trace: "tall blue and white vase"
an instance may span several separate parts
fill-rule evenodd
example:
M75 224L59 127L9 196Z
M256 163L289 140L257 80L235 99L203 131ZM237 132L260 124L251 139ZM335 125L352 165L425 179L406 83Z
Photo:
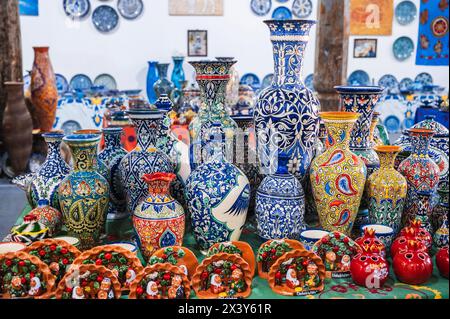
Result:
M99 153L98 157L105 165L109 171L110 179L109 181L110 185L110 200L109 202L107 219L120 219L128 216L126 209L125 191L120 178L119 166L120 162L127 152L122 146L121 139L123 129L120 127L108 127L102 129L105 143L105 148Z
M288 173L287 164L289 158L285 153L280 153L278 160L279 165L275 174L269 175L264 178L259 187L256 194L256 203L257 231L258 235L266 240L287 238L294 239L298 239L301 232L306 229L306 225L304 221L305 207L305 195L302 187L298 179L292 174Z
M270 37L273 47L275 70L272 84L260 93L254 112L254 117L258 148L258 153L263 175L273 174L278 166L277 154L282 151L288 155L289 159L287 165L289 171L303 181L314 156L316 137L318 133L319 125L318 109L320 105L318 100L305 85L301 77L304 55L309 38L310 29L316 22L312 20L270 20L265 22L270 30Z
M195 239L204 254L215 243L238 240L245 222L250 198L250 187L248 179L242 171L225 159L224 154L224 132L219 122L214 122L208 131L209 141L207 147L207 155L206 162L200 165L192 172L187 181L186 188L186 197L191 218L192 229Z
M58 188L63 179L70 173L70 167L64 160L61 155L60 149L62 140L65 135L61 132L48 132L42 134L47 144L48 148L46 160L44 162L32 179L28 189L29 190L28 195L29 201L32 207L35 208L40 200L47 200L50 206L61 212L58 194L57 193Z
M154 104L157 98L156 93L154 89L154 85L157 80L159 79L157 67L158 62L154 61L149 61L148 64L148 70L147 74L146 87L147 95L148 99L151 104Z
M184 57L182 56L175 56L173 57L172 57L174 65L173 70L171 76L171 80L172 82L178 90L182 90L182 84L185 80L185 74L183 68Z
M161 128L164 114L158 110L154 110L146 108L129 109L127 113L136 130L137 144L133 150L123 157L119 165L120 178L126 194L127 213L132 214L138 204L148 193L148 187L142 178L143 175L158 172L166 172L173 173L174 169L173 165L169 157L163 152L156 147Z

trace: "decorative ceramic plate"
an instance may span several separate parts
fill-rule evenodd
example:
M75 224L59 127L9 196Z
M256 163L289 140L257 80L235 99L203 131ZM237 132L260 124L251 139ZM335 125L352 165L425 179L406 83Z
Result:
M396 133L400 131L401 123L398 117L394 115L390 115L386 117L384 121L384 124L389 134L390 133Z
M412 89L413 81L412 79L408 78L404 78L400 81L399 86L401 92L410 91Z
M416 18L417 14L417 10L416 6L412 1L406 0L402 1L396 6L395 11L395 16L398 23L402 25L407 25L409 24Z
M415 123L414 118L405 118L403 121L403 127L404 129L408 129L412 127Z
M423 72L419 74L415 77L415 82L419 82L420 83L424 86L427 85L431 85L433 84L433 80L432 76L428 73L427 72Z
M394 75L389 74L385 74L380 78L378 82L378 86L385 88L389 93L397 93L399 90L399 84L397 80Z
M68 120L70 121L66 121L61 127L61 130L63 130L65 135L68 135L75 131L79 130L81 129L81 125L77 122L73 120Z
M34 152L36 153L32 153L29 160L28 167L31 173L36 173L41 167L46 158L42 153L40 153Z
M412 54L414 50L414 44L410 37L402 36L395 40L394 44L393 45L393 51L394 55L397 60L402 61L410 57Z
M311 1L312 0L295 0L293 3L292 7L292 11L294 15L298 18L305 18L311 15L313 9L313 5Z
M248 73L246 74L245 74L241 77L240 84L243 84L251 86L254 90L255 89L260 87L260 81L258 77L254 74L252 73Z
M143 11L144 5L142 0L118 0L117 7L118 10L122 17L126 19L133 20L140 16L141 15Z
M207 257L220 253L237 254L243 258L249 265L251 272L252 277L254 276L255 272L256 265L256 261L254 253L251 247L248 243L240 241L233 241L227 242L217 243L210 247L207 253Z
M106 33L112 31L117 27L119 20L119 16L115 9L110 6L106 5L101 5L95 9L92 15L92 21L95 27L98 31Z
M90 9L90 1L88 0L64 0L63 3L64 13L65 11L66 15L74 19L80 19L84 17L89 13Z
M23 76L23 80L24 86L23 85L24 91L25 92L29 89L31 82L31 75L29 74L27 74Z
M192 251L185 247L177 246L167 246L159 249L155 251L148 261L148 265L152 265L160 263L169 263L179 268L190 278L194 274L195 270L198 265L197 259Z
M272 19L281 20L287 20L292 19L292 13L287 7L281 6L275 9L272 14Z
M304 82L306 87L312 91L315 91L313 84L314 76L314 74L310 74L305 78Z
M94 86L104 87L104 89L111 90L115 90L117 89L117 85L115 80L111 75L104 73L106 74L101 74L96 77L93 82Z
M261 16L263 16L269 13L270 10L272 5L272 1L270 0L251 0L250 7L251 5L251 9L256 15Z
M81 91L89 89L93 85L91 79L86 75L82 74L78 74L74 76L73 76L70 81L70 87L74 90L81 90Z
M274 75L275 74L271 73L267 75L263 78L261 86L261 89L263 89L270 86L272 83L274 76Z
M55 74L56 82L57 89L59 94L62 95L69 90L69 85L67 80L63 75L59 74Z
M370 78L367 72L366 72L362 70L357 70L353 72L352 72L348 78L347 82L348 85L357 86L366 86L370 85Z

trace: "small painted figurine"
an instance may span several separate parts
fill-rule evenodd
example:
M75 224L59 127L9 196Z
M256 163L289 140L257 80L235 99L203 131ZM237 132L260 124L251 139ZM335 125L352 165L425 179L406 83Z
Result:
M178 266L180 267L178 268L182 268L181 269L186 276L188 276L188 270L186 266L187 265L182 264Z
M21 278L18 276L14 276L11 281L12 288L16 290L18 290L22 289L22 285Z
M171 299L181 299L185 297L184 294L184 290L182 286L182 277L178 275L175 275L172 277L171 286L168 291L168 298Z
M41 282L39 278L38 277L34 277L30 279L30 289L28 292L29 295L32 296L36 296L40 294L41 290Z
M245 290L245 283L243 279L244 275L241 269L237 268L233 270L231 276L231 283L230 287L233 291L237 293L242 292Z
M75 286L72 291L72 298L75 299L85 299L84 293L82 288L79 286Z
M149 281L147 285L146 292L147 294L146 299L159 299L161 298L159 293L158 286L155 281Z
M222 283L222 278L217 274L213 274L211 277L210 284L210 288L212 293L216 294L220 294L220 293L225 291L225 288Z
M311 289L317 287L320 283L320 278L318 272L318 267L314 262L310 262L307 266L307 273L304 278L306 289Z
M100 290L99 295L102 290L105 294L106 292L106 298L100 298L99 296L99 299L114 299L114 295L112 290L111 287L111 280L108 278L103 278L103 279L100 285Z
M336 254L332 251L327 251L325 255L325 263L324 261L325 269L328 271L334 271L336 267L335 263L336 261Z
M343 255L341 259L341 264L340 271L347 272L345 271L350 271L350 264L351 260L350 256L346 254L347 255Z
M294 268L290 268L287 270L286 277L286 283L289 288L294 289L300 286L300 283L298 279L297 278L297 274L295 269Z
M49 266L50 270L54 273L59 273L59 269L60 269L59 263L55 262L51 262Z
M131 283L136 277L136 273L133 269L129 268L126 273L125 275L126 279L125 283L125 287L129 287L129 286Z

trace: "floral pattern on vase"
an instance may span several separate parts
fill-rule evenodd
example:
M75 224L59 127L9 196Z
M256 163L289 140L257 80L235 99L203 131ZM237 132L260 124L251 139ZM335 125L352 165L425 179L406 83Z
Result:
M182 246L185 227L185 214L181 204L176 201L169 193L170 184L177 175L170 173L156 172L158 173L144 174L143 179L148 185L148 195L136 208L133 215L133 225L139 239L139 243L143 254L147 260L157 250L162 247L171 246Z
M319 114L327 127L326 151L314 159L311 165L310 172L310 178L320 223L323 229L327 231L337 231L349 235L351 232L358 210L362 196L366 180L367 170L365 165L361 158L349 150L350 134L354 124L360 115L359 113L349 112L323 112Z
M99 153L98 158L108 169L110 178L109 182L110 184L110 198L108 210L107 219L120 219L127 216L126 209L125 191L120 178L119 165L121 160L128 152L122 147L121 140L123 129L120 127L108 127L102 129L105 142L105 148Z
M147 97L150 103L153 104L157 100L157 96L154 87L155 82L159 79L157 67L158 62L154 61L148 61L148 67L146 83L146 89Z
M61 183L58 189L59 199L63 216L63 222L68 231L68 235L78 238L80 241L79 249L84 250L89 249L99 244L100 235L105 225L109 199L109 183L102 175L97 172L98 167L97 162L97 151L101 136L97 134L74 134L63 137L63 141L71 148L73 160L73 170Z
M374 149L377 153L380 161L380 169L372 173L367 180L367 187L369 199L369 224L379 224L391 227L396 235L401 226L401 219L406 197L407 187L406 178L394 169L394 162L396 157L400 150L400 146L386 146L375 146Z
M286 154L281 153L279 157L279 166L275 174L266 176L261 183L257 191L256 200L256 210L258 235L266 240L271 239L281 239L286 238L293 239L297 239L302 231L307 228L304 221L305 205L305 196L302 186L296 177L288 172L286 164L289 158Z
M316 21L310 20L270 20L265 22L270 30L270 37L273 47L275 69L272 85L261 91L254 112L254 117L258 148L258 154L261 165L261 172L265 175L273 173L277 170L277 158L278 152L282 151L289 155L290 160L287 165L290 172L303 180L314 156L314 146L319 127L318 111L320 103L310 90L305 85L301 76L304 54L309 38L309 31Z
M157 99L158 98L163 94L166 94L171 97L172 91L173 91L175 87L173 83L167 78L168 69L169 65L168 63L158 63L156 66L158 71L159 79L154 83L153 87L155 91Z

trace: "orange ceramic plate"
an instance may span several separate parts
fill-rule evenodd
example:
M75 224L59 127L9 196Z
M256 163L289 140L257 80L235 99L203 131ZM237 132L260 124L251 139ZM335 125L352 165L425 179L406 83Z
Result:
M168 258L173 255L176 262L175 266L181 267L181 268L186 275L186 269L188 278L191 278L196 269L198 265L198 261L196 257L192 251L185 247L177 246L170 246L161 248L154 252L149 261L149 265L153 265L157 263L169 263ZM180 257L178 254L174 255L173 253L179 251L180 249L183 250L184 256Z
M231 241L229 242L217 243L210 247L208 251L207 256L211 256L217 253L221 252L230 253L227 248L232 248L233 246L238 249L242 252L240 255L249 265L251 272L252 279L255 275L256 261L255 256L253 251L251 247L248 243L240 241Z

